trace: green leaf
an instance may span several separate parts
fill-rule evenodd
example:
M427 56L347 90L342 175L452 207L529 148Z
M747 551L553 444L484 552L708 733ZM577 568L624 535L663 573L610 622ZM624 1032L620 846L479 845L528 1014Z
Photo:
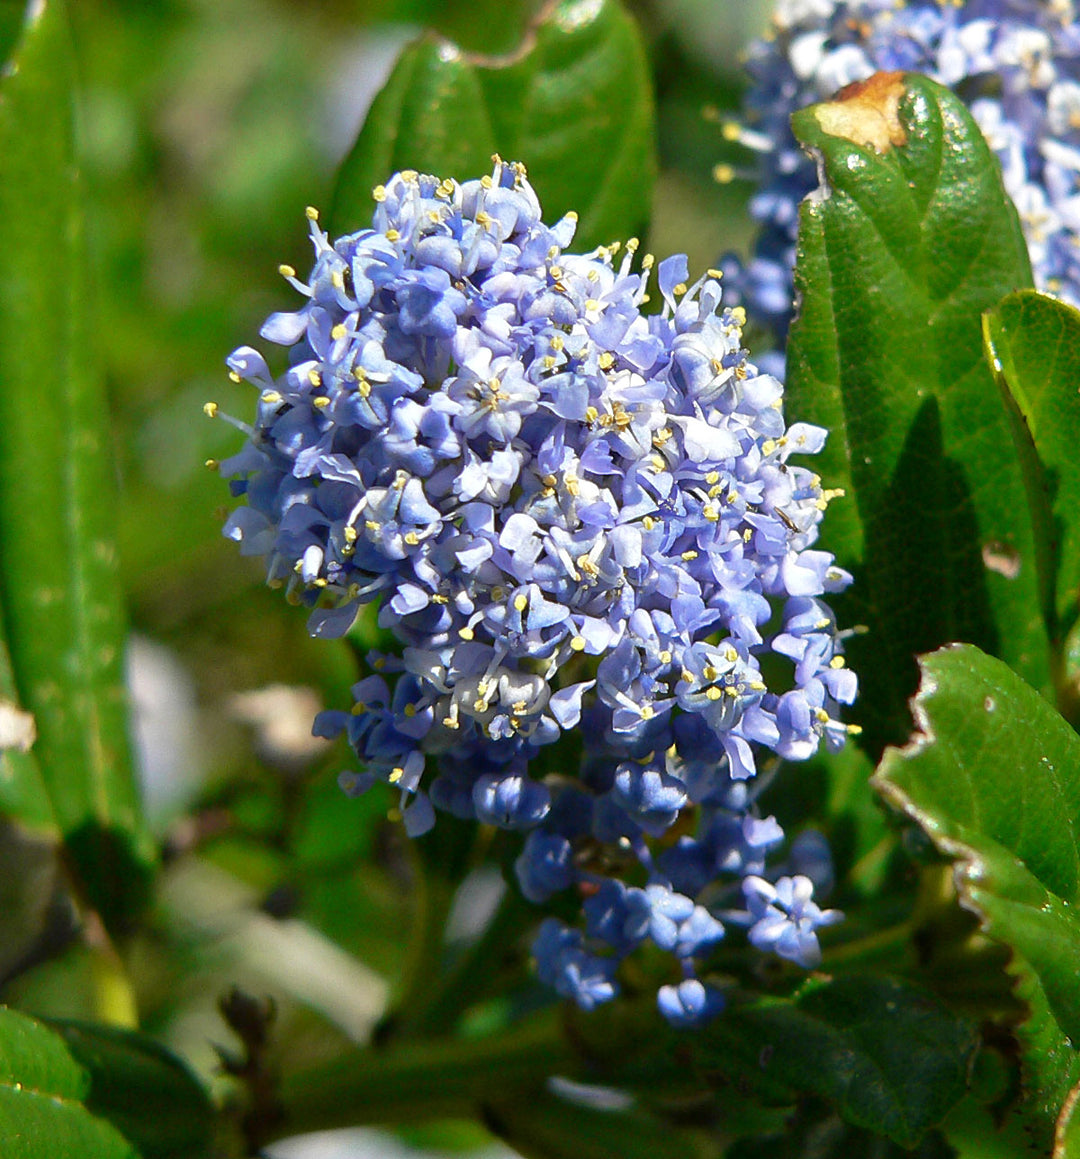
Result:
M0 278L6 288L0 308L0 345L5 351L0 392L0 580L4 627L21 704L36 717L38 739L34 750L61 829L90 901L112 925L122 924L143 899L151 861L129 758L122 670L124 636L112 526L116 507L108 411L96 363L90 318L72 89L74 58L65 13L58 0L32 4L10 67L0 81Z
M1017 421L1014 431L1041 546L1045 548L1042 570L1045 614L1052 633L1063 620L1065 626L1075 621L1080 570L1080 466L1075 453L1080 436L1080 312L1060 300L1032 291L1023 291L1007 296L983 321L987 357L1011 413Z
M956 1152L935 1132L928 1135L914 1151L893 1144L872 1133L853 1128L835 1116L790 1124L780 1135L768 1135L740 1141L725 1153L724 1159L806 1159L809 1155L816 1159L956 1159Z
M950 1115L942 1130L959 1159L1021 1159L1026 1156L1045 1155L1045 1149L1036 1147L1020 1116L1012 1114L1003 1117L1000 1107L985 1106L969 1095Z
M374 104L340 174L331 217L334 230L353 231L371 221L371 190L399 169L413 169L462 180L490 172L492 153L525 163L549 222L572 210L580 215L575 247L583 250L645 232L656 168L653 99L643 45L636 25L617 0L564 0L544 6L517 53L498 58L475 57L430 34L405 50Z
M848 498L833 504L824 523L822 542L857 576L842 616L868 625L869 634L851 642L850 659L863 684L860 700L868 751L876 755L886 741L902 742L907 732L906 702L918 683L914 655L953 640L968 640L1006 659L1037 688L1049 685L1049 644L1039 611L1033 531L1007 416L982 353L981 316L1011 290L1032 284L1028 257L1015 210L1003 190L998 163L960 99L924 77L891 73L845 91L845 99L804 109L792 118L797 137L820 161L825 187L802 203L796 284L802 305L788 344L788 414L828 427L831 437L816 466L827 486L845 488Z
M210 1153L215 1111L205 1090L178 1059L158 1043L146 1036L108 1026L73 1022L54 1022L51 1027L60 1035L74 1059L90 1074L90 1084L83 1100L90 1111L109 1122L137 1147L143 1159L201 1159Z
M882 978L850 976L825 984L810 984L792 1001L768 1000L752 1006L730 1009L701 1032L701 1062L709 1069L713 1083L742 1085L767 1101L789 1101L807 1093L831 1100L844 1121L885 1136L904 1147L913 1148L964 1096L968 1065L976 1043L971 1028L934 998L906 984Z
M89 1077L70 1053L60 1037L33 1019L5 1008L0 1008L0 1133L5 1159L140 1159L135 1151L111 1125L95 1117L81 1104L89 1087Z
M490 170L491 154L495 151L494 134L474 66L451 43L429 34L405 49L384 87L375 98L358 137L341 167L330 217L334 231L349 232L369 224L372 208L372 190L396 171L410 168L443 176L475 176Z
M979 916L986 934L1013 950L1009 969L1031 1014L1018 1029L1029 1110L1048 1147L1051 1127L1067 1094L1080 1080L1080 1061L1072 1043L1080 1040L1080 921L1074 908L1080 900L1080 739L1044 699L1001 662L969 646L954 646L922 659L923 683L914 705L919 731L906 749L887 751L873 783L886 799L920 825L940 851L955 861L955 880L961 903Z

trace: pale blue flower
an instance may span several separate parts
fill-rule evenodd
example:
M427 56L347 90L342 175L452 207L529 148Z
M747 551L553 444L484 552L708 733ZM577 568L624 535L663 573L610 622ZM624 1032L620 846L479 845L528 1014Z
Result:
M637 243L572 254L573 215L548 228L522 167L496 162L492 176L464 183L404 172L376 189L372 226L332 242L309 212L316 265L306 282L283 270L306 303L267 321L262 336L289 348L287 364L275 377L263 356L246 345L229 356L229 370L259 391L248 444L221 467L245 498L224 529L243 551L267 556L268 580L308 607L313 635L343 636L364 603L378 603L378 623L395 637L398 655L369 657L370 674L354 685L352 710L328 710L315 723L320 736L346 735L365 771L342 782L354 793L381 779L396 791L407 832L423 834L441 812L524 834L515 870L524 895L541 905L558 894L581 901L583 928L545 922L534 949L541 979L587 1008L615 996L620 962L647 941L667 954L681 982L665 989L659 1008L680 1025L718 1009L718 996L693 980L725 933L721 911L746 875L760 875L783 833L755 809L757 752L767 749L796 760L847 737L837 706L855 696L854 677L842 670L842 636L821 597L851 582L814 543L827 498L816 475L792 456L820 451L826 432L806 424L785 425L780 381L759 371L742 345L742 314L723 305L715 271L689 285L686 258L669 258L657 268L660 312L642 313L654 260L636 255ZM784 668L780 689L769 688L760 661L770 653ZM654 857L653 846L679 821L685 828L677 844ZM557 743L556 773L542 774L543 750Z

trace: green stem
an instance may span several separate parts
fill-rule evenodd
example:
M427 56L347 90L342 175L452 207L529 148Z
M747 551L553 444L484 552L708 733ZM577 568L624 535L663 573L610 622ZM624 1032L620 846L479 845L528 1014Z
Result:
M536 919L536 910L511 886L505 893L495 913L481 935L461 956L449 971L433 981L431 988L410 1008L403 1011L403 1032L415 1037L432 1037L445 1034L453 1029L467 1010L482 997L494 997L498 992L492 981L503 968L521 932Z
M456 882L430 872L411 841L408 845L413 871L412 891L414 900L412 928L407 954L392 1008L407 1018L412 1007L424 1004L426 993L440 975L446 924L457 886Z
M365 1048L284 1079L279 1093L286 1115L273 1137L352 1126L401 1124L427 1120L474 1117L486 1100L511 1098L539 1087L550 1074L573 1075L580 1063L562 1035L557 1012L548 1011L501 1034L477 1040L447 1039L403 1045L389 1049Z
M915 924L909 919L896 925L855 940L831 947L825 951L824 969L832 969L837 965L871 956L898 943L909 941L915 929Z

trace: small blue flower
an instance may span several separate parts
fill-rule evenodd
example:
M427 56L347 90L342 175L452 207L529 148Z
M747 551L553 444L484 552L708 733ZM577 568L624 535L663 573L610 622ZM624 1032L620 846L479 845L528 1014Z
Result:
M581 932L564 927L558 920L549 918L543 922L532 946L539 977L563 996L573 999L583 1009L588 1010L613 998L618 991L614 976L617 961L593 955L583 948Z
M658 837L672 825L687 802L686 790L680 781L659 767L643 767L627 762L617 768L611 792L620 807L649 835Z
M519 885L524 896L536 904L542 904L555 894L571 886L577 877L573 864L573 849L569 839L558 833L550 833L534 828L527 836L522 852L514 864Z
M842 916L837 910L822 910L813 902L813 883L805 876L782 877L774 884L752 875L742 881L752 925L748 933L751 943L760 949L773 952L806 968L813 968L821 962L821 952L815 931L840 921Z
M502 777L486 773L478 779L473 788L473 797L477 818L486 823L509 829L530 829L545 817L550 807L550 796L547 787L523 774L512 773Z
M665 1018L675 1027L693 1027L707 1021L723 1008L723 997L718 991L705 985L695 978L688 978L676 985L663 985L658 992L658 1007Z

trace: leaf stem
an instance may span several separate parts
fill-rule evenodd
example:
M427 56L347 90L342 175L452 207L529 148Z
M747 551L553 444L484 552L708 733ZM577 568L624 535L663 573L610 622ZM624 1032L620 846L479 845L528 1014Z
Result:
M854 940L827 948L825 952L824 968L827 970L836 965L856 961L910 939L916 927L911 918L895 925Z
M412 1036L429 1037L445 1034L453 1029L467 1010L481 997L491 998L497 996L492 981L504 966L521 931L535 919L536 912L512 886L504 894L494 914L481 934L462 954L449 970L433 980L433 984L421 998L419 1004L404 1012L405 1020L403 1030Z
M414 876L412 886L414 901L412 929L407 955L402 971L399 986L392 1007L407 1019L408 1013L415 1005L423 1003L425 994L440 975L446 924L456 889L457 883L429 872L413 841L407 845Z
M101 1022L129 1029L138 1028L138 1016L134 990L126 969L99 916L95 911L88 911L85 917L85 942L91 952L90 969L95 1018Z

